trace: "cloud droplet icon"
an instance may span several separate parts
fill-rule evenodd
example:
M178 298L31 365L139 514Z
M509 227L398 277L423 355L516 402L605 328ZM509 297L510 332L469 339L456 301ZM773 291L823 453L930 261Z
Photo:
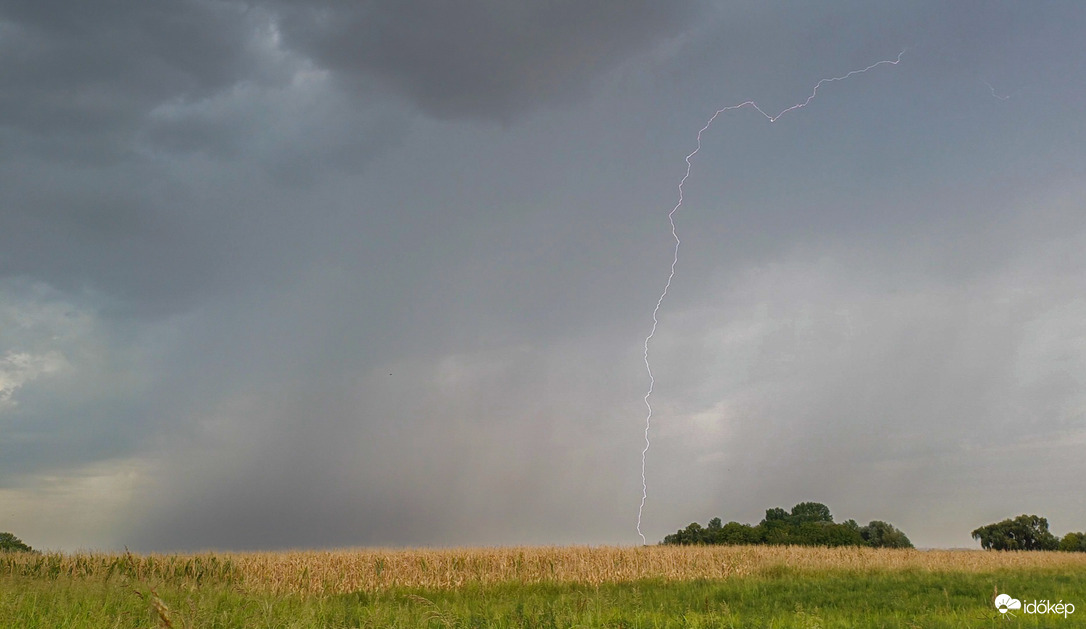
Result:
M1001 594L996 597L994 602L995 606L1001 614L1004 614L1011 610L1016 610L1021 608L1022 604L1020 600L1013 598L1007 594Z

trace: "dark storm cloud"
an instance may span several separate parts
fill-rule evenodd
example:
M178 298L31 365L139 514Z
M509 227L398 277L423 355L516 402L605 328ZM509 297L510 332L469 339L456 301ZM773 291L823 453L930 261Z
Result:
M200 208L190 205L192 190L175 164L149 159L139 142L152 112L166 103L208 98L244 80L271 81L275 69L258 43L261 20L238 3L193 1L173 2L113 2L91 5L54 2L7 2L0 5L0 163L0 277L28 278L76 294L89 288L125 310L158 315L185 307L221 265L223 222L208 230Z
M404 119L376 106L358 107L344 100L316 74L276 46L273 23L268 15L240 3L192 1L175 2L117 2L91 6L12 2L0 6L0 205L0 277L28 278L75 294L85 289L99 292L113 313L158 317L183 311L218 291L229 291L221 279L245 263L269 269L283 267L282 247L251 229L257 219L265 226L292 220L294 209L248 192L273 181L279 185L310 184L322 173L357 167L395 141L390 129L402 128Z
M184 217L170 216L143 183L130 176L94 169L49 168L43 171L33 167L10 165L0 169L5 210L0 218L0 275L33 278L63 290L77 292L90 286L122 301L138 297L145 304L185 301L201 277L206 280L214 266L213 258L203 257L203 262L187 254L193 243L183 241L179 228L184 231Z
M472 3L411 2L333 3L234 2L182 0L175 2L124 1L78 6L55 2L9 2L0 7L0 128L7 146L22 155L38 153L60 161L130 157L138 138L166 151L209 150L232 158L252 148L253 120L264 120L276 105L258 97L242 105L246 120L231 109L231 89L234 103L254 94L254 86L284 86L295 78L305 56L350 84L358 106L382 99L374 90L374 78L392 86L427 112L441 116L501 117L579 95L599 73L685 26L693 12L689 4L665 6L650 2ZM331 162L346 155L349 163L358 149L333 150ZM9 149L0 159L12 159L15 153Z
M0 8L0 138L0 204L0 276L31 277L64 289L93 288L119 300L124 310L157 315L177 312L212 293L218 278L244 262L291 256L290 250L253 235L250 225L292 221L288 209L241 192L268 186L309 186L333 173L356 172L397 142L410 126L402 102L373 87L372 76L392 83L426 111L445 116L499 116L562 99L586 89L593 76L678 28L690 12L641 3L460 5L455 10L442 4L378 3L352 7L190 0L175 2L117 2L93 6L11 1ZM345 78L353 88L341 91Z
M299 48L323 66L363 85L376 76L406 95L428 113L445 118L460 116L506 118L539 105L567 101L582 94L597 75L631 55L647 48L689 24L694 3L608 0L544 2L475 0L453 3L436 0L378 0L360 3L309 2L283 3L281 27L288 45Z
M75 141L91 136L98 138L99 148L119 150L125 145L112 136L129 134L150 110L169 99L203 97L260 71L260 61L251 44L255 25L240 4L188 0L177 2L150 2L128 1L74 5L62 2L6 2L0 9L0 83L5 87L0 95L0 126L47 138L70 137Z

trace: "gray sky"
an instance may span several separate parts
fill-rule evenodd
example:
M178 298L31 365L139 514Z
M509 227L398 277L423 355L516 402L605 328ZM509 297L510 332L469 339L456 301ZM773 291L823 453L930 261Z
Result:
M891 520L921 546L970 546L973 527L1022 513L1044 514L1057 534L1086 527L1080 486L1086 470L1086 230L1086 9L1078 2L833 2L555 2L317 1L121 0L105 4L4 0L0 4L0 525L36 547L156 550L533 543L636 543L647 378L640 353L671 259L670 211L697 132L715 109L752 99L772 113L806 99L816 82L905 53L900 62L821 87L816 100L772 124L750 109L725 112L705 134L676 217L683 248L650 352L656 382L643 530L652 542L694 520L759 521L766 508L815 499L842 518Z

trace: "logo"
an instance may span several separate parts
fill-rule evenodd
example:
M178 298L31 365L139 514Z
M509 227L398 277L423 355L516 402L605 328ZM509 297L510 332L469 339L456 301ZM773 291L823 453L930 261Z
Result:
M1021 608L1022 604L1020 600L1013 598L1007 594L1000 594L995 599L994 603L996 607L1001 614L1005 614L1011 610L1016 610Z
M1032 615L1039 614L1052 614L1061 615L1065 618L1069 615L1074 613L1076 607L1071 603L1064 603L1063 600L1053 603L1047 599L1033 601L1024 605L1019 599L1014 598L1007 594L998 594L993 601L998 612L1006 618L1008 614L1013 616L1012 610L1021 610L1026 614Z

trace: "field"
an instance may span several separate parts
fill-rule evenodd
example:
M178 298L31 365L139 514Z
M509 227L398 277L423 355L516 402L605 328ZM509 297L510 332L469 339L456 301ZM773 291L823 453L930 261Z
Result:
M182 555L82 554L0 554L0 627L40 628L157 627L191 628L261 627L290 628L313 627L759 627L771 628L890 627L1086 627L1086 553L886 550L782 547L668 547L446 549L442 550L347 550L324 552L232 553ZM1075 605L1073 613L1026 613L1026 607L1002 616L992 604L996 592L1012 594L1026 605L1036 600Z

